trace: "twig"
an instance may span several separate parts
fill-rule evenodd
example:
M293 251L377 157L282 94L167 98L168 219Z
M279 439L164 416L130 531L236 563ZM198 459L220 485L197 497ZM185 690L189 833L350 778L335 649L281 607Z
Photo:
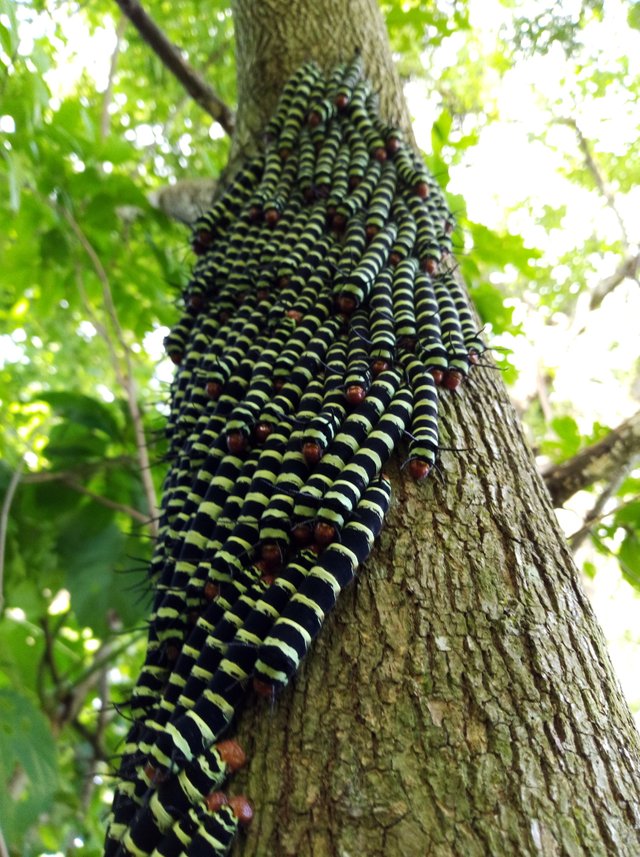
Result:
M168 39L143 8L137 0L115 0L123 13L130 19L142 37L193 98L208 114L214 118L229 135L233 134L235 127L235 118L233 113L212 89L182 57L178 49Z
M601 440L582 450L570 459L559 464L549 467L542 475L555 507L559 508L578 491L586 488L598 482L612 482L640 453L640 411L613 430Z
M121 42L126 26L127 21L126 17L121 16L118 21L116 28L116 43L111 58L107 86L104 92L102 103L100 126L100 135L101 139L106 138L109 132L110 121L109 116L109 107L112 101L113 87L117 66Z
M148 505L150 521L149 525L153 536L157 537L157 509L155 489L150 471L150 463L141 412L138 403L130 351L120 325L107 274L97 253L73 216L66 208L59 208L62 214L89 258L101 284L106 311L114 330L116 338L123 352L126 367L123 371L109 334L105 327L96 317L90 306L79 272L77 278L78 287L85 306L92 318L92 322L104 340L109 350L118 382L126 393L127 403L133 426L141 479Z
M135 460L131 456L123 455L105 459L93 465L85 465L73 470L65 471L42 471L23 474L22 479L23 484L37 484L55 481L63 481L67 479L75 479L78 475L89 474L99 469L110 467L121 467L126 464L135 464Z
M640 253L634 255L626 256L620 263L612 274L600 281L591 294L589 306L591 310L596 309L600 306L605 297L626 279L631 279L640 284L638 273L640 266Z
M573 551L575 552L596 523L616 514L631 504L637 503L640 499L640 495L636 495L629 499L620 503L612 509L606 512L596 513L596 505L601 509L606 501L611 497L612 490L608 490L599 497L597 502L585 518L585 524L578 530L569 536L568 540ZM603 502L600 502L602 497L604 497Z
M88 489L79 483L70 478L62 479L64 484L76 491L88 497L107 508L122 512L140 523L149 524L149 519L147 515L128 505L111 500Z
M607 205L611 210L618 221L624 247L626 251L629 246L629 239L624 221L617 207L613 193L595 160L589 142L582 132L576 121L572 116L558 119L560 123L572 128L577 138L579 146L582 152L587 169L593 177L597 187L604 199Z
M22 476L23 462L21 462L13 473L4 498L0 515L0 615L4 605L4 592L3 588L6 541L9 515L14 496Z
M9 857L9 852L1 828L0 829L0 857Z

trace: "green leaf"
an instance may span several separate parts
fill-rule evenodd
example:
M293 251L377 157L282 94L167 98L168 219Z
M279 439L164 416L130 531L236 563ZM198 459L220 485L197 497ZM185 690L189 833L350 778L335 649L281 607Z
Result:
M453 119L451 113L446 109L444 109L432 127L431 138L432 148L434 155L438 155L444 146L448 141Z
M503 293L496 287L487 282L485 282L471 288L470 294L483 323L491 323L494 333L498 334L508 330L514 331L514 327L512 322L513 308L505 305Z
M52 805L58 785L58 771L55 742L46 719L32 701L12 688L0 688L0 816L2 820L4 834L12 852L20 848L20 842L36 819Z
M67 421L53 427L49 434L49 440L43 452L55 467L77 466L90 461L105 458L108 439L104 436L100 436L83 426Z
M636 2L629 7L627 14L627 22L630 27L637 30L640 30L640 3Z
M84 394L62 391L50 391L37 396L33 401L43 401L50 405L56 414L65 419L83 426L100 431L111 437L119 435L119 426L115 414L119 412L115 408L111 408L103 402Z
M623 576L635 589L640 590L640 542L638 535L635 531L628 532L621 545L618 556Z
M637 530L640 530L640 500L635 502L630 502L614 514L614 519L617 525L627 525Z
M551 443L556 449L558 454L563 458L569 458L576 454L582 445L582 437L575 419L568 415L553 418L551 421L551 427L559 439L559 443Z
M131 568L134 564L144 567L146 563L130 560L127 555L140 554L146 547L127 539L113 520L115 512L93 502L85 504L72 518L60 535L58 549L65 571L65 585L71 594L71 606L81 626L91 627L100 637L108 632L108 611L114 611L128 628L140 620L147 611L149 606L144 597L147 591L140 592L139 587L146 579L146 568L141 567L139 571L124 575L122 569Z

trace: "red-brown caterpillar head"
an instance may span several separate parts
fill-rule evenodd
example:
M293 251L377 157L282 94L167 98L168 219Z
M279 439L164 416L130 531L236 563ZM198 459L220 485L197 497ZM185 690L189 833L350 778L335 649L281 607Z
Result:
M380 359L376 359L371 365L372 374L376 377L382 373L390 368L390 362Z
M208 810L211 812L216 812L223 806L229 803L228 799L225 793L220 791L213 791L206 796L204 800Z
M273 685L260 679L254 677L252 683L254 691L259 696L271 700L275 699L275 689Z
M234 740L226 740L216 744L216 749L230 772L235 772L244 766L247 760L246 754L238 742Z
M315 526L314 531L314 535L316 543L323 547L327 546L337 539L337 531L335 526L327 522L319 521Z
M264 443L273 431L273 427L270 423L262 422L256 425L254 429L253 433L255 440L259 443Z
M312 466L317 464L322 458L323 451L320 445L316 442L312 441L308 441L303 444L302 453L306 463Z
M213 400L217 400L222 392L222 386L219 382L211 381L206 383L206 392L208 397Z
M463 379L463 373L456 369L452 369L447 371L444 377L444 385L446 389L450 390L454 390L458 388Z
M232 809L234 814L238 820L240 826L245 827L252 821L254 813L252 805L245 796L238 795L230 798L229 801L229 805Z
M264 562L266 571L271 572L282 565L284 557L283 556L283 552L279 545L274 541L265 541L261 546L261 558Z
M438 272L438 262L436 258L432 256L426 256L420 260L421 269L430 275L435 276Z
M292 541L299 547L304 547L310 544L313 539L313 530L309 524L301 523L294 526L291 532Z
M366 397L366 391L364 387L360 385L350 385L345 392L345 398L348 404L354 407L363 403Z
M226 437L227 448L230 453L236 455L245 451L248 445L248 439L240 430L235 430L228 433Z
M220 589L219 585L212 581L208 580L205 584L203 590L203 595L205 600L210 602L216 599L220 593Z
M428 476L431 469L431 465L422 459L414 458L409 461L408 468L409 472L414 480L418 481L422 481Z
M336 305L339 311L348 316L352 314L357 307L357 302L355 298L348 294L341 294L336 299Z

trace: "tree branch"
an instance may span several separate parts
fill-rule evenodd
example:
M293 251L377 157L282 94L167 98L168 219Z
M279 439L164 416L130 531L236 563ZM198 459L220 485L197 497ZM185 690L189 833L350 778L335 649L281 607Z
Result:
M0 515L0 615L4 605L4 592L3 588L4 574L5 549L9 515L15 492L22 477L22 464L20 464L13 473L5 494Z
M122 512L137 521L146 525L149 521L149 516L130 506L112 500L94 492L68 477L62 480L64 484L76 491L88 497L107 508Z
M545 470L542 475L555 507L560 507L578 491L589 487L597 482L603 481L610 483L614 481L621 471L625 469L634 458L640 454L640 410L611 432L602 440L582 450L574 457L557 465L553 465Z
M229 135L233 134L235 127L235 118L233 113L211 88L183 58L176 46L171 43L142 7L138 0L115 0L123 13L129 18L145 41L149 45L164 64L174 75L192 97Z
M91 317L92 322L105 342L110 353L116 377L126 394L127 403L133 426L141 479L149 510L149 527L153 536L157 537L157 507L155 489L151 475L149 458L141 411L138 402L130 351L119 322L108 277L103 265L95 250L71 213L65 208L59 208L74 234L88 256L102 287L105 308L124 356L125 370L123 371L109 333L105 326L99 321L91 308L80 275L77 279L78 286L84 305Z
M114 82L122 37L125 31L127 19L122 15L118 21L116 28L116 43L111 58L107 86L104 92L102 102L100 126L100 136L102 140L108 135L110 122L109 117L109 107L112 100Z
M640 252L639 254L626 256L620 263L612 275L600 281L591 294L589 306L591 310L597 309L601 304L605 297L626 279L632 279L639 283L638 274L640 266Z
M617 207L613 193L594 158L589 142L582 132L575 119L570 117L559 118L560 123L566 125L572 129L577 137L578 143L583 155L586 168L592 176L600 193L618 221L625 250L629 248L629 239L624 221Z
M218 183L217 179L204 179L184 180L171 184L149 194L148 199L153 206L160 209L165 215L180 222L190 225L205 211L211 206Z
M590 532L595 524L618 513L627 507L638 502L640 495L635 495L629 499L616 505L614 508L607 511L603 511L603 507L615 489L617 483L611 483L600 496L590 511L585 517L583 526L567 538L574 554L584 539Z

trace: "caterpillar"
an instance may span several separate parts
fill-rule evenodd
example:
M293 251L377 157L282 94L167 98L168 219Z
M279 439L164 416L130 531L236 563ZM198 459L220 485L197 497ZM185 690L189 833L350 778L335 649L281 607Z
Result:
M337 89L333 95L333 100L335 105L338 109L343 110L348 106L353 96L353 91L361 76L363 71L362 56L357 52L353 59L346 67L340 80Z
M380 179L372 194L366 217L366 230L367 238L370 239L382 229L389 219L396 189L397 180L396 167L392 161L388 161L382 167Z
M228 798L216 790L237 765L226 739L252 680L256 691L271 695L290 680L337 598L369 553L390 504L390 488L380 472L404 433L410 437L407 471L417 480L427 477L438 455L438 383L454 390L484 349L470 307L448 259L455 222L437 183L397 129L386 126L378 116L378 98L364 78L361 55L325 75L310 62L291 77L265 130L265 152L245 164L193 228L191 242L197 258L184 294L185 310L166 338L166 349L177 367L170 393L168 473L163 486L159 540L148 569L154 589L145 660L129 704L133 723L126 740L105 849L105 854L225 855L238 827L252 812L246 798Z
M408 382L413 393L414 401L410 432L411 442L409 448L409 470L414 479L419 480L426 478L435 463L438 450L439 435L438 424L438 397L435 380L418 358L407 352L400 352L400 360L405 370Z
M323 197L328 196L332 178L334 163L336 160L341 143L342 137L342 130L339 123L335 122L329 125L324 137L323 143L317 157L314 174L314 183L316 194Z
M392 304L396 339L400 347L411 350L415 348L417 337L414 297L414 282L417 271L417 262L413 256L407 259L400 261L394 270L392 284Z
M389 483L384 479L380 479L366 490L356 509L354 517L343 529L340 542L329 545L320 555L317 562L276 622L272 631L260 647L254 668L253 687L260 695L271 695L274 689L284 687L296 670L319 631L328 612L334 607L340 592L352 580L358 566L367 558L378 535L389 506L391 493Z
M326 204L327 216L333 220L337 212L337 208L347 196L349 189L349 174L350 152L349 148L345 143L339 147L337 155L333 164L330 186Z
M366 486L380 473L383 466L405 430L412 413L413 401L413 394L406 387L400 389L373 429L323 497L322 503L317 513L318 522L314 531L316 542L321 545L328 544L337 538L344 523L350 516Z
M390 368L395 357L396 340L393 307L392 287L393 275L391 269L387 267L383 267L375 278L372 290L369 307L369 316L371 344L370 349L371 369L374 376Z
M468 354L463 337L458 314L455 303L449 291L442 280L436 279L434 283L434 291L438 305L442 340L449 356L447 371L444 380L444 385L451 390L456 389L463 378L467 376L469 365Z
M322 409L318 414L312 415L309 421L304 426L302 441L302 451L305 461L312 466L318 462L327 446L331 441L346 415L345 401L343 394L343 379L346 371L347 343L346 339L337 339L328 350L326 369L323 388Z
M334 286L337 304L341 312L350 314L367 299L376 276L388 260L389 253L396 235L396 228L394 224L390 223L378 232L373 238L362 255L360 261L344 280L340 279Z
M328 449L316 466L313 473L299 492L294 507L294 518L298 523L297 539L304 539L305 529L309 531L309 522L315 519L322 497L338 476L345 465L361 446L369 433L388 407L401 381L401 372L396 369L391 369L383 373L373 382L365 399L344 421Z
M163 837L180 818L192 808L196 808L207 796L221 785L227 775L240 769L246 762L245 753L236 741L223 741L212 747L183 768L175 777L167 779L154 789L147 804L141 806L122 839L122 844L129 853L143 857L151 853Z
M305 70L299 79L285 114L277 141L278 150L282 159L286 160L290 155L307 114L307 108L309 97L314 89L314 86L320 77L320 71L312 62L304 66Z
M442 282L447 289L453 300L459 319L465 346L467 348L469 361L475 363L486 348L480 337L472 314L465 295L461 286L456 279L453 273L443 273Z
M246 827L251 821L253 817L253 809L249 801L243 796L234 796L228 800L227 804L223 805L211 816L205 816L199 829L192 838L189 850L190 857L222 857L227 854L239 827Z
M371 157L378 162L386 161L386 149L384 141L369 114L366 102L370 87L363 81L359 81L353 89L349 105L349 117L364 139Z
M416 277L414 284L414 302L416 318L416 324L420 353L426 367L432 374L437 385L441 384L448 365L448 355L442 341L439 307L431 279L427 273L419 272Z
M205 253L219 236L222 228L227 225L237 215L247 199L262 171L264 160L262 156L257 156L246 163L235 175L230 182L221 198L211 208L195 221L192 228L191 246L195 253L200 254Z
M368 346L370 341L368 318L368 313L363 310L354 313L351 319L348 342L347 369L344 384L346 401L352 406L360 404L365 398L371 379L369 352Z

